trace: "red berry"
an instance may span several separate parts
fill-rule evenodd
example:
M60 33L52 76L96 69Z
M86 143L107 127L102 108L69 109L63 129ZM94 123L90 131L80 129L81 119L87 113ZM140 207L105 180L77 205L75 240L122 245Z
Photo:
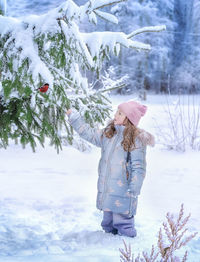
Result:
M47 92L48 88L49 88L49 84L47 83L44 84L44 85L39 88L39 91L43 93Z

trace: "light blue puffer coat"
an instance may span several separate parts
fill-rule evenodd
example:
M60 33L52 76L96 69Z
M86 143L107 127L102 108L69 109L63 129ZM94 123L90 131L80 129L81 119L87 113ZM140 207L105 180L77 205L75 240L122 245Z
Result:
M96 203L96 207L101 210L110 211L117 213L127 214L129 216L135 215L137 206L138 198L146 172L146 149L147 145L154 146L154 137L149 133L143 130L136 138L135 144L137 148L130 152L131 159L127 167L126 163L127 153L120 144L123 138L123 131L125 127L121 125L115 125L117 132L112 138L108 138L102 135L104 129L92 128L86 123L80 113L73 108L71 113L68 117L69 122L79 135L84 139L96 146L101 147L101 156L98 167L98 183L97 185L98 191ZM128 181L126 174L126 166L129 173Z

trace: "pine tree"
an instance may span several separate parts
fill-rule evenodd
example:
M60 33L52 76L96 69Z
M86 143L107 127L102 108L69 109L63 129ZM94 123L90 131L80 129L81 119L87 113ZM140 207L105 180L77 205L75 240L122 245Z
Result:
M91 126L96 122L102 123L108 115L111 109L110 102L106 94L105 90L95 91L92 87L92 83L88 83L86 75L88 71L95 71L99 76L104 59L109 57L110 53L118 55L121 46L138 50L150 50L150 45L131 40L134 33L130 35L120 32L97 32L83 33L78 29L81 22L87 18L90 22L97 23L97 16L117 24L117 20L114 15L100 11L102 7L124 1L125 0L91 0L82 6L78 6L73 1L69 0L58 7L41 16L33 15L17 19L12 17L0 16L0 137L1 146L6 148L9 144L9 139L19 140L23 146L30 144L34 151L37 144L37 140L44 146L45 137L50 138L51 142L57 149L61 148L61 131L63 126L68 135L67 137L70 144L73 138L73 131L66 121L66 110L73 107L80 111ZM48 83L50 88L45 92L41 92L40 88L44 83ZM162 26L152 31L161 31L166 27Z
M5 15L6 13L6 0L0 0L0 15Z

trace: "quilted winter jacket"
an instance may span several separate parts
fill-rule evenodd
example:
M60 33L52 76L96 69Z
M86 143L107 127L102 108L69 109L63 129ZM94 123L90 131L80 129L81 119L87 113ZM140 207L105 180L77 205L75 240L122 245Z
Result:
M121 125L115 125L117 132L112 138L108 138L103 135L103 129L93 128L87 123L84 120L80 113L73 108L71 113L68 117L68 120L71 125L81 137L96 146L101 147L101 156L98 167L98 179L97 188L98 190L96 202L96 206L99 210L110 211L117 213L125 214L131 217L136 214L138 198L146 172L146 149L147 145L154 146L154 137L149 133L142 129L141 132L136 138L135 145L136 143L136 148L130 152L131 161L129 161L128 166L126 163L127 153L120 144L123 138L123 131L125 127ZM129 175L127 180L126 171L128 169Z

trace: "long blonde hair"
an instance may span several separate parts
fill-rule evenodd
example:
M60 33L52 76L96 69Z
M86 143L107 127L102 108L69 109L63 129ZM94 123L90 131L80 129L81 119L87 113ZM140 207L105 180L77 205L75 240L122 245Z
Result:
M124 150L128 152L129 150L129 152L135 149L135 140L136 136L140 133L140 129L130 122L130 120L126 117L123 123L125 126L123 133L123 139L121 143L121 146L122 144ZM116 131L114 123L114 120L110 120L108 123L108 125L104 128L103 133L107 138L112 138L117 131Z

